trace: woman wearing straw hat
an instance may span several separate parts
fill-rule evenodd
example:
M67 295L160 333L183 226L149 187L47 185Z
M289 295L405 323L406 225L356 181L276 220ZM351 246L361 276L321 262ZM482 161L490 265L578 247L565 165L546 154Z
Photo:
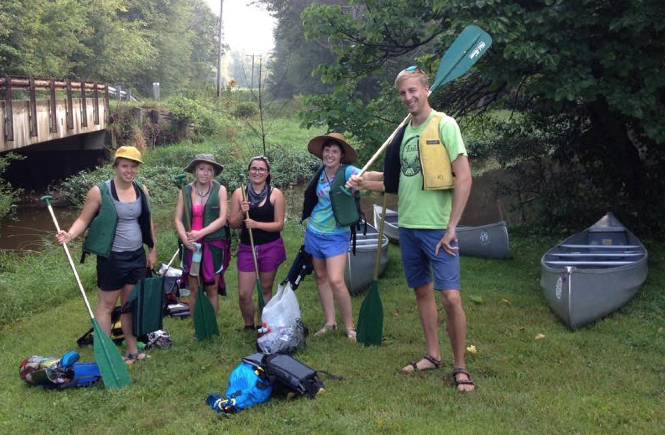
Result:
M357 158L357 154L340 133L329 133L312 139L308 145L308 151L322 160L322 165L311 181L305 192L302 219L308 219L305 235L305 249L313 258L313 264L317 279L317 284L326 322L314 335L320 336L336 329L335 301L343 320L347 338L356 341L356 333L353 322L351 300L344 278L347 252L350 244L350 226L338 225L340 209L337 205L341 202L356 201L352 196L338 195L337 204L331 202L331 189L340 189L352 175L358 174L361 170L351 165Z
M195 179L192 183L185 185L179 194L175 215L175 228L182 243L187 249L184 256L184 271L187 275L191 298L190 311L192 315L198 294L198 285L200 277L206 294L217 314L218 308L218 288L220 276L223 272L227 248L226 236L227 194L226 188L213 179L223 171L223 166L215 161L211 154L197 154L184 170L194 174ZM193 253L196 249L195 243L201 244L202 252L199 276L189 275L190 271ZM187 223L188 228L183 221Z
M124 305L131 294L136 283L146 277L146 269L155 267L157 258L153 225L148 202L149 196L146 188L135 181L139 165L143 163L141 154L135 147L123 146L116 150L113 166L114 172L113 178L95 185L88 191L82 212L72 225L68 231L61 231L55 236L59 243L69 243L89 228L83 247L84 256L88 253L97 254L97 284L99 289L95 311L95 316L99 324L106 333L110 335L111 327L111 314L119 298ZM125 313L120 316L125 339L127 352L124 358L128 364L149 358L146 354L138 349L136 337L132 333L132 313ZM143 244L148 246L150 250L146 257ZM115 231L107 230L115 227Z
M255 312L252 295L256 280L250 237L248 229L252 230L260 282L266 304L271 299L274 280L278 268L286 259L285 247L280 233L284 227L285 209L285 199L281 190L273 187L270 183L270 161L264 156L256 156L249 161L248 170L250 183L246 185L244 195L241 187L234 192L231 199L231 210L229 220L231 228L241 229L240 241L237 254L239 306L243 317L245 330L255 330L254 317ZM245 218L248 211L250 218Z

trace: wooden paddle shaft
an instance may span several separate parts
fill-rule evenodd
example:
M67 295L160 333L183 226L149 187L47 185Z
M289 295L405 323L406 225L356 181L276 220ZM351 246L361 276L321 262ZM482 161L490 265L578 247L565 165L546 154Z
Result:
M81 293L85 302L87 308L89 312L90 318L94 321L95 318L92 310L86 295L80 279L68 248L67 243L62 244L65 252L74 275ZM51 205L47 201L47 207L49 211L58 233L61 231L53 210Z
M254 245L252 229L251 228L247 228L250 240L253 261L255 270L256 278L258 281L260 278L258 266L255 249ZM245 193L246 185L241 185L241 191L243 199L243 202L246 202L246 195ZM249 212L250 211L246 211L246 219L250 219Z
M377 247L377 251L375 263L374 277L374 281L378 280L380 265L380 260L382 251L383 239L383 234L384 228L388 194L384 193L383 195L382 210L380 223L379 228L378 242Z

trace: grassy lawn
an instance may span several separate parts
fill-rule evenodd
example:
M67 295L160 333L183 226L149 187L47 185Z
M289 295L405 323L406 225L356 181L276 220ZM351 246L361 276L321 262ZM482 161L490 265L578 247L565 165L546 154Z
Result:
M37 294L55 283L70 287L68 301L3 327L0 333L0 373L5 391L0 397L0 433L115 434L240 433L356 434L375 433L538 434L573 433L586 434L663 433L665 396L665 340L663 310L665 300L658 285L665 273L655 265L662 264L665 251L662 245L650 246L650 275L647 283L628 305L613 315L577 332L568 331L550 312L539 290L539 258L552 240L512 236L512 260L500 261L462 258L462 290L468 321L468 344L476 347L478 353L468 355L468 367L478 386L474 393L461 396L453 389L449 373L451 357L447 339L442 336L445 369L412 375L397 374L400 367L424 354L423 339L412 294L406 289L397 246L391 244L389 265L379 284L385 312L384 346L368 348L348 342L341 331L319 338L310 337L297 357L313 367L344 376L342 381L325 379L326 391L313 400L302 398L287 401L279 397L230 417L213 413L204 402L209 392L224 392L230 372L244 356L254 352L254 336L240 331L242 323L237 304L235 267L228 271L229 296L222 299L218 321L222 337L203 343L193 340L191 320L165 318L165 329L172 333L173 348L153 351L151 361L131 366L132 386L118 391L105 391L102 386L56 392L29 386L19 379L17 366L26 355L59 355L76 346L75 339L89 327L84 305L69 274L64 254L46 256L51 268L35 271L42 282L20 291ZM324 322L312 276L307 278L297 291L305 323L313 330ZM302 227L290 222L285 233L290 260L301 242ZM89 261L83 270L84 282L94 282L94 261ZM164 240L160 260L167 262L172 241ZM82 361L93 360L92 348L83 348ZM356 316L363 295L352 299ZM277 276L282 279L288 270L286 264ZM536 341L537 333L546 337Z
M467 355L468 368L477 385L476 391L462 396L453 389L450 374L452 359L440 309L444 369L408 375L398 374L399 368L424 354L424 342L412 293L406 288L397 245L390 246L390 262L379 283L385 313L383 346L368 348L347 341L341 329L318 339L311 336L297 357L312 367L344 376L342 381L323 379L327 389L314 400L277 398L233 416L215 414L204 402L209 393L225 391L229 374L244 356L255 352L255 335L241 331L243 324L238 307L235 260L226 275L230 295L221 300L218 322L222 337L202 343L192 339L192 320L166 318L163 325L173 338L172 349L151 351L152 360L131 365L132 387L108 392L101 386L56 392L26 385L18 376L18 364L29 355L58 356L76 347L76 340L91 325L62 249L45 240L45 252L21 256L0 253L0 378L4 380L0 403L0 434L270 434L274 433L317 434L662 434L665 422L665 298L660 285L664 278L665 243L649 243L649 280L629 304L611 316L572 333L549 310L539 288L540 257L557 240L523 236L511 229L511 259L503 262L462 257L462 294L468 321L468 343L478 350ZM245 128L227 132L227 138L161 148L147 153L144 174L150 174L160 262L168 262L177 245L172 228L175 189L169 179L198 152L213 151L220 155L228 171L244 172L244 159L257 152L259 141ZM269 143L291 152L303 151L308 139L322 132L300 130L295 122L278 120ZM324 323L314 282L310 275L296 292L305 324L314 332ZM290 219L284 233L289 259L277 276L283 279L302 240L302 226ZM78 269L92 304L95 300L95 261L91 258ZM92 348L80 349L83 361L93 361ZM356 318L364 295L352 298ZM75 260L80 253L80 243L71 248ZM298 196L289 189L286 196Z

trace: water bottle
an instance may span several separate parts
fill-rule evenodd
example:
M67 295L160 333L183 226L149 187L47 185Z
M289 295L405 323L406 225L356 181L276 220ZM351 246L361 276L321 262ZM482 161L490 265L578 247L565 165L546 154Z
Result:
M199 243L194 243L195 247L195 250L192 256L192 261L189 273L190 276L199 276L201 258L202 256L202 245Z

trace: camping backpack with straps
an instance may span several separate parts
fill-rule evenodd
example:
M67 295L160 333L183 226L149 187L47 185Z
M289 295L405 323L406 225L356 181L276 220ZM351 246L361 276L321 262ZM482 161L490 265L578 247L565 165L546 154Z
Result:
M121 345L124 340L124 334L122 329L121 318L122 311L120 306L116 306L112 312L111 317L111 332L109 338L117 345ZM94 343L94 329L91 327L87 332L77 339L77 343L80 348ZM137 340L144 343L148 342L147 334L137 337Z
M232 371L229 377L229 383L225 393L225 397L215 393L209 395L206 401L211 408L219 413L235 413L252 406L267 401L272 393L273 388L266 374L262 365L262 354L258 353L249 356L242 359L241 363Z
M110 338L116 345L120 345L124 339L124 335L121 324L121 306L116 306L113 310L111 316L111 329ZM76 340L79 347L83 347L88 345L92 345L94 341L94 330L91 326L91 328Z
M263 365L265 372L276 390L281 388L283 392L287 393L291 392L297 395L306 395L313 399L319 392L324 390L324 382L317 377L317 373L323 373L333 379L342 379L342 377L334 375L324 371L319 370L315 370L293 357L285 354L272 354L263 356Z

